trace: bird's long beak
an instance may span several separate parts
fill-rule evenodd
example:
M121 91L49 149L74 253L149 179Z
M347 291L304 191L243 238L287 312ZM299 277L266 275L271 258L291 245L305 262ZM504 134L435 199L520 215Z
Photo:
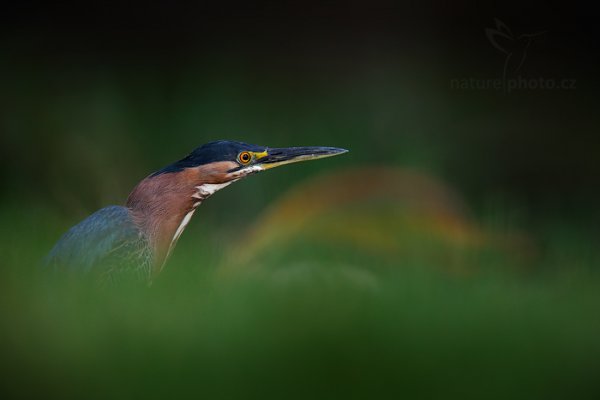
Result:
M291 147L287 148L271 148L266 150L265 155L257 160L256 164L261 165L264 169L268 169L291 163L334 156L348 152L346 149L330 147Z

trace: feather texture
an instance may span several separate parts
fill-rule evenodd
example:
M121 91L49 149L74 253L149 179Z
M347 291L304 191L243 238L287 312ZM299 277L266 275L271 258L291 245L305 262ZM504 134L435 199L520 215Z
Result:
M101 209L67 231L56 244L46 258L45 265L54 270L64 270L84 272L92 272L101 276L102 280L114 280L118 274L129 273L145 280L150 279L152 256L147 239L134 222L128 208L120 206L110 206Z

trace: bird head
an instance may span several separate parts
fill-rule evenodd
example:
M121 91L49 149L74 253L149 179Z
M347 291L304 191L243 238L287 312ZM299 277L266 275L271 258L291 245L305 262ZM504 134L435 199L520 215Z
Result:
M217 141L202 145L194 150L186 157L156 172L151 176L156 176L168 173L181 172L191 169L199 171L202 175L205 183L212 184L227 184L238 180L252 174L283 165L303 161L328 157L348 152L344 149L331 147L302 147L272 148L233 141Z
M184 158L156 172L140 182L131 192L127 201L127 207L131 210L134 220L141 230L152 242L153 265L160 270L192 216L196 208L206 199L219 190L238 180L255 173L290 163L327 157L345 153L345 149L326 147L304 147L272 148L231 141L218 141L205 144L197 148Z

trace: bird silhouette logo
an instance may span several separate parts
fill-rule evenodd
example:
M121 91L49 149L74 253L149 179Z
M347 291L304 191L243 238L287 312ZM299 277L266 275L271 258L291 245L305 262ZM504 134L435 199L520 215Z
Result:
M503 79L506 79L507 75L513 75L519 72L526 59L528 50L532 42L547 32L543 31L535 33L514 35L508 26L495 17L496 28L485 28L487 38L496 49L505 54L505 58L503 70Z

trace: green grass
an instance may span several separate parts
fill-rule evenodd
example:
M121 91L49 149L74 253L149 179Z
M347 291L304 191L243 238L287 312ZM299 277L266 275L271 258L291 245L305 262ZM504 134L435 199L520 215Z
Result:
M494 267L463 274L450 273L426 258L395 262L362 254L349 247L342 254L312 253L304 243L289 244L287 248L296 261L286 263L276 258L240 274L224 275L219 272L229 247L206 240L201 247L192 235L206 235L211 228L203 226L187 233L170 265L151 287L127 286L100 288L86 281L54 279L39 273L35 264L51 244L61 222L51 210L41 208L15 218L15 206L6 206L2 232L7 264L3 265L0 298L1 391L16 397L137 398L182 396L212 398L504 398L594 398L599 394L600 348L600 279L583 253L573 264L517 272L498 261ZM558 241L539 262L549 262L562 250L573 257L568 241L557 233ZM487 263L486 255L472 259L477 263Z

